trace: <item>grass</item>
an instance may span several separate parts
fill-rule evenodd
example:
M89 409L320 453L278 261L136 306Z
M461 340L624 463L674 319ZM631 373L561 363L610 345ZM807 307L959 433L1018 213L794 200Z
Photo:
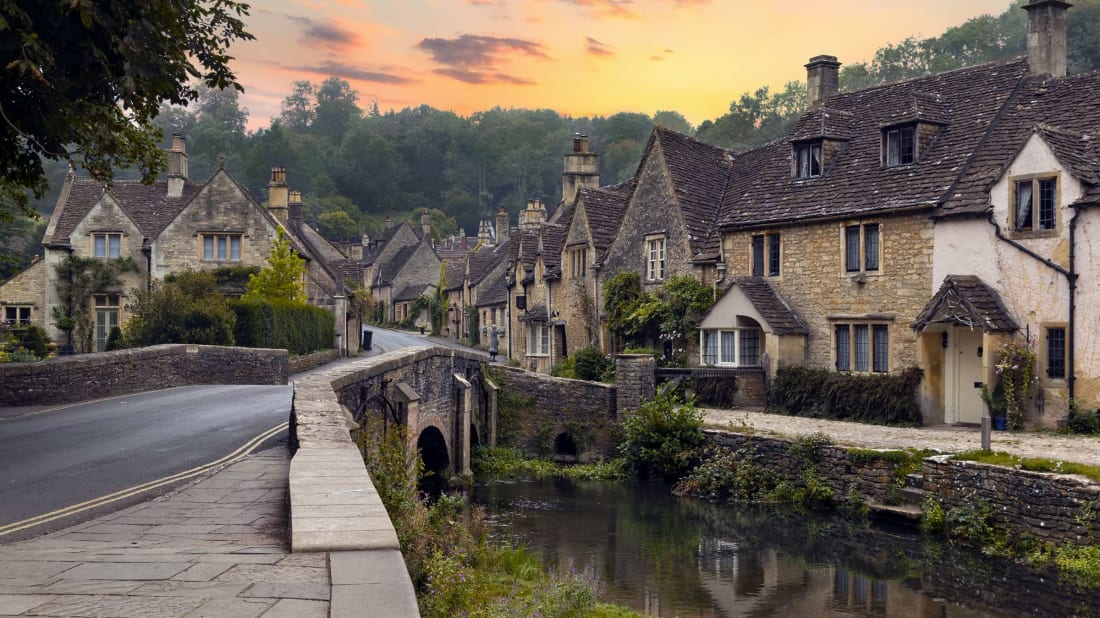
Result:
M475 476L479 478L535 478L562 477L580 480L619 480L629 478L629 474L625 468L623 461L618 459L590 464L561 465L547 459L528 459L517 449L498 447L494 448L482 447L474 450L472 461Z
M974 450L955 455L953 459L963 461L971 461L1031 471L1064 474L1071 474L1084 476L1094 481L1100 482L1100 466L1083 464L1075 462L1056 460L1045 458L1026 458L999 451L990 451Z

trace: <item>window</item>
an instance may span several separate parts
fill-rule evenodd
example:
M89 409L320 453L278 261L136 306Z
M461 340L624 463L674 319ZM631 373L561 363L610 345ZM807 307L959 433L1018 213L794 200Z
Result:
M916 158L915 126L907 126L888 129L883 132L883 156L884 164L889 167L911 164L915 162Z
M665 276L665 239L662 235L661 237L646 238L647 264L647 279L652 281L655 280L663 280Z
M1019 181L1015 182L1015 195L1013 207L1013 217L1012 228L1017 231L1036 231L1055 230L1057 221L1056 210L1056 194L1057 182L1056 178L1045 178Z
M31 318L31 306L6 306L4 309L4 320L8 326L15 327L29 325Z
M1066 355L1067 348L1066 343L1066 329L1063 327L1048 327L1046 330L1046 372L1049 379L1066 379L1067 360Z
M780 276L780 237L778 233L769 233L762 235L755 235L751 237L752 255L752 276L764 276L766 270L767 276Z
M576 279L582 279L586 277L587 271L587 248L583 247L570 250L572 275Z
M856 273L868 271L878 271L880 262L880 234L879 223L871 224L849 225L844 228L844 253L845 273Z
M822 173L822 143L819 141L799 144L794 145L795 150L796 164L796 178L808 178L820 176Z
M838 371L873 372L884 373L889 371L889 330L886 324L836 324L834 328L835 352L835 366Z
M95 343L97 352L105 351L108 339L112 330L119 326L120 300L120 294L95 294L93 298L95 310Z
M241 243L241 234L209 234L203 236L203 260L236 261L240 261Z
M93 235L93 255L97 258L119 258L121 254L121 234L117 233L99 233Z
M550 328L548 324L544 322L528 322L527 327L527 356L549 356L550 334Z
M701 362L705 365L725 365L743 367L750 367L759 366L761 361L761 330L753 328L740 328L729 330L706 329L701 331Z

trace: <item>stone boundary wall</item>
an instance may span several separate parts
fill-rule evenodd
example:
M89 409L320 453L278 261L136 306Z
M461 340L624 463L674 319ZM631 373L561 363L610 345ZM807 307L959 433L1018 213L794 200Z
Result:
M652 355L644 354L622 354L615 357L616 372L616 384L618 388L616 406L618 411L634 410L640 408L641 404L653 398L656 387L656 377L655 372L656 362Z
M205 384L258 384L273 385L286 384L288 377L288 354L285 350L179 344L167 344L148 347L62 357L40 362L0 364L0 406L45 405L62 404L145 391L151 387L160 388Z
M314 352L310 354L290 357L289 362L289 374L295 374L310 370L336 360L340 358L340 349L330 349Z
M1026 534L1051 543L1081 543L1088 540L1089 533L1100 534L1100 484L1084 477L1027 471L968 461L947 460L941 456L925 459L922 473L925 493L939 497L945 511L964 504L973 505L977 498L993 506L993 518L997 524L1014 533ZM1085 521L1090 511L1092 520Z
M555 437L563 433L571 434L576 444L578 461L587 462L611 458L614 454L613 428L618 418L616 406L618 388L614 385L554 377L521 369L494 365L491 373L502 393L498 402L500 418L498 428L503 440L510 437L527 456L535 457L553 454ZM504 400L520 403L517 410L506 411L516 415L512 418L505 419Z
M816 455L813 460L817 474L832 488L834 499L843 501L852 489L865 499L876 502L884 502L888 494L896 487L894 483L900 464L889 460L853 456L849 447L833 445L822 445L817 448ZM735 450L745 449L751 452L755 463L785 477L796 479L801 478L808 468L804 461L791 453L791 447L797 441L792 439L712 430L704 430L708 442Z

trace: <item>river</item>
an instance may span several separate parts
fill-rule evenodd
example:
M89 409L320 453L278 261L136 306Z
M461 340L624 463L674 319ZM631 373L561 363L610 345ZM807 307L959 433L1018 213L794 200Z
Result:
M1026 567L925 539L915 532L856 523L841 517L802 513L787 509L760 509L713 504L672 496L666 487L553 479L538 481L494 481L474 487L472 500L486 508L495 539L529 547L556 568L592 569L602 583L601 598L653 617L707 618L752 616L823 617L856 616L942 618L1093 615L1100 596L1095 590L1083 591Z

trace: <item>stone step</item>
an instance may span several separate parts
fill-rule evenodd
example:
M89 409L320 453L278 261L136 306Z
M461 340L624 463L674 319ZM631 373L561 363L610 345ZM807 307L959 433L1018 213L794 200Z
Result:
M921 508L911 504L895 505L890 505L874 502L870 502L868 505L871 516L884 521L910 526L919 526L924 513Z
M923 506L926 500L924 489L908 486L905 487L901 488L896 492L900 495L902 504L914 505L918 507L918 508Z
M923 478L922 474L918 473L912 474L907 474L905 479L905 483L906 487L919 488L923 488Z

